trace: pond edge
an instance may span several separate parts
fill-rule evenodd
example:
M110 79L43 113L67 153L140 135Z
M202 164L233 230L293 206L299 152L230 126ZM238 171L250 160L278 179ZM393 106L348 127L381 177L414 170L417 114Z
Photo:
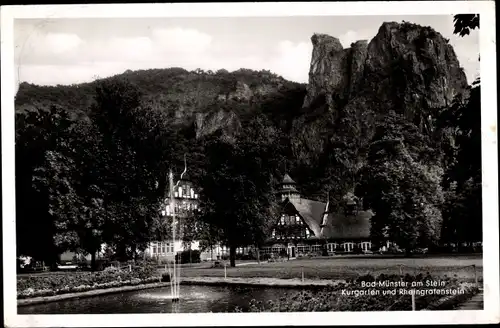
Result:
M288 288L298 288L296 287L312 288L325 287L336 283L331 280L308 280L302 281L298 279L259 278L225 278L201 277L199 278L185 278L180 281L181 285L196 285L219 286L237 285L240 286L265 287ZM61 294L52 296L46 296L18 299L17 304L18 307L54 302L78 298L92 297L94 296L147 289L166 287L170 286L170 282L160 282L158 283L151 283L132 286L125 286L108 288L104 288L81 292Z

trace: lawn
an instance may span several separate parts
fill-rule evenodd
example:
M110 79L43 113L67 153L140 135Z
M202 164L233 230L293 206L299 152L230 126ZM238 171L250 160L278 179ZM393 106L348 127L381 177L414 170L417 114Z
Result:
M343 279L354 278L366 274L378 275L383 274L409 274L414 275L420 273L424 275L428 272L433 276L444 276L461 278L470 281L474 281L474 269L472 265L476 266L477 275L480 281L482 277L482 258L477 256L444 256L440 257L398 258L388 258L366 257L300 259L282 262L248 264L232 268L227 266L227 277L270 277L286 279L295 278L301 278L303 271L305 279ZM209 262L197 267L182 267L181 276L188 277L200 277L205 276L224 277L224 268L211 268Z

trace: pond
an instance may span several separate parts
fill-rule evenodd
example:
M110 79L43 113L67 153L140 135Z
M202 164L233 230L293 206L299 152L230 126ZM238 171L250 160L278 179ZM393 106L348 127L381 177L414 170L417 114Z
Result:
M142 290L75 299L18 307L18 314L103 314L148 313L172 313L172 307L170 287ZM277 300L300 291L300 289L259 287L215 286L205 286L187 285L181 287L181 297L177 307L177 312L190 313L225 312L233 312L237 306L244 310L248 309L249 303L252 299L259 301Z

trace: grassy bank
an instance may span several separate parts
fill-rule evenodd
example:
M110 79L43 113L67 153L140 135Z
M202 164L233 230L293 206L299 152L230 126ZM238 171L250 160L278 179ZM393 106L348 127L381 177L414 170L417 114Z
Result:
M477 274L478 280L482 281L482 257L461 256L459 257L437 257L403 258L350 257L302 259L283 262L253 264L226 268L227 277L242 278L268 278L291 279L301 279L303 274L305 279L317 279L340 280L352 279L367 274L376 275L383 274L390 275L394 274L413 275L430 273L434 276L459 278L466 281L473 281ZM185 277L224 277L224 268L211 268L211 263L205 263L196 267L187 267L182 269L181 275Z

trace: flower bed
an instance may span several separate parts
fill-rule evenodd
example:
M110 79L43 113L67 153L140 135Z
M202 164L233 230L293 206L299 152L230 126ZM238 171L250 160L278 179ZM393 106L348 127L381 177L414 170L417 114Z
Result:
M385 288L374 288L372 289L381 291L374 295L356 295L355 292L369 289L362 287L362 282L397 281L402 281L407 282L411 285L412 282L422 282L424 286L417 287L418 290L433 289L433 287L425 287L425 282L441 280L446 282L444 289L454 289L467 290L455 278L436 279L429 275L405 275L403 278L398 275L385 275L383 274L376 277L366 275L353 280L327 287L317 292L310 290L299 292L292 296L285 297L275 301L269 301L265 303L252 300L249 305L248 312L307 312L330 311L408 311L412 310L412 296L409 294L404 294L396 293L395 295L382 293ZM442 294L431 293L431 294L424 293L424 295L415 295L415 300L416 310L422 310L427 308L432 304L436 304L439 300L443 298ZM462 298L464 294L460 294L458 298ZM388 291L395 288L386 288ZM241 312L241 309L237 309L236 312Z
M131 271L127 270L121 270L114 268L108 269L104 271L91 273L89 272L82 272L63 274L38 276L37 275L17 277L17 298L19 299L46 296L50 296L69 293L83 292L92 290L151 283L160 281L161 277L157 275L157 269L149 265L134 267Z
M427 306L426 310L453 310L466 301L471 298L479 292L479 288L475 285L466 283L461 286L465 292L464 294L452 295L441 298L436 301L431 303Z

